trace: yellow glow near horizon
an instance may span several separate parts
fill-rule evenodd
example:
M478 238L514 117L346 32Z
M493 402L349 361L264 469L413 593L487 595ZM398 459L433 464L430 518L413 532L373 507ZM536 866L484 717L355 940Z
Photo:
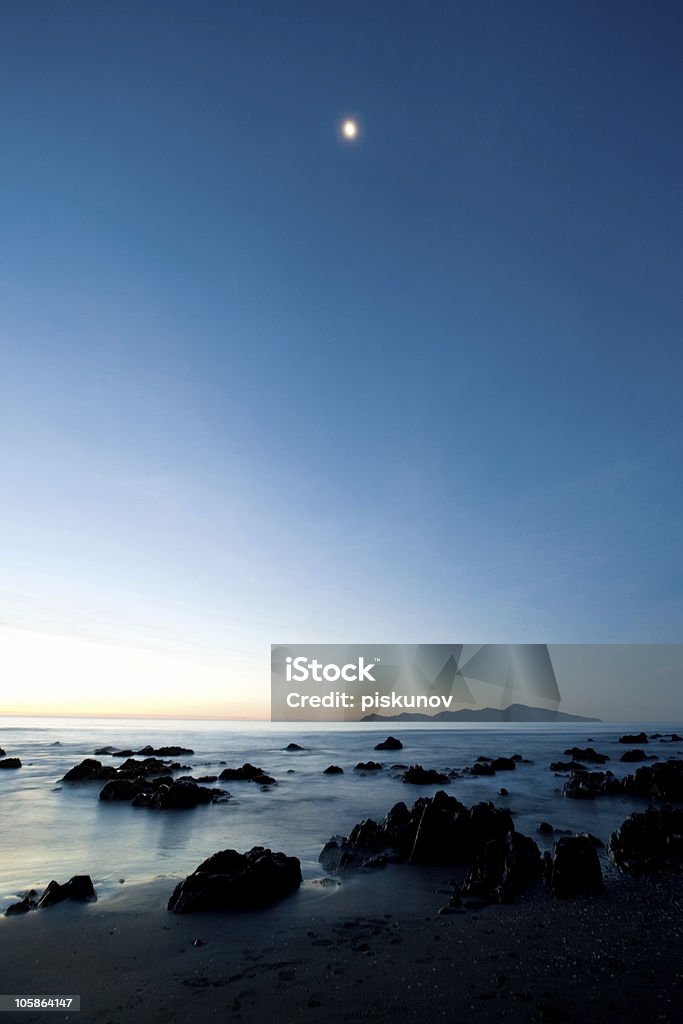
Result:
M358 123L352 118L348 118L343 121L341 130L344 138L350 141L355 139L358 137L359 131Z
M233 661L227 657L134 647L77 637L12 628L0 629L0 677L3 681L0 703L0 715L123 715L224 718L268 718L270 713L267 680L253 663Z

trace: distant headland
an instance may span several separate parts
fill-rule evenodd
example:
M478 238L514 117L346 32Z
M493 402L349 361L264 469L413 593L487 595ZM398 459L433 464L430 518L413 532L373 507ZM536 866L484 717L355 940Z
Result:
M394 715L368 714L360 720L366 722L389 721L429 721L454 722L601 722L601 719L570 714L558 711L518 704L513 704L504 709L486 708L476 710L464 709L457 711L443 711L433 715L413 712L404 712Z

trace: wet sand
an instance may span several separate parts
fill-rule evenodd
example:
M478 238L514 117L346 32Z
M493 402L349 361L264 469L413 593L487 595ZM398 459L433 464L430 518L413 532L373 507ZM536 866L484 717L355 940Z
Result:
M437 913L448 901L450 869L397 866L326 887L306 883L298 893L271 909L247 914L172 915L164 909L175 879L160 879L145 886L123 886L114 897L87 906L65 904L0 922L0 992L16 994L80 994L82 1010L48 1016L34 1011L3 1014L3 1021L68 1020L84 1024L191 1024L220 1019L242 1024L317 1022L345 1024L366 1021L513 1021L678 1022L683 1001L683 889L680 878L637 881L611 877L602 896L559 901L538 890L513 905L441 916Z

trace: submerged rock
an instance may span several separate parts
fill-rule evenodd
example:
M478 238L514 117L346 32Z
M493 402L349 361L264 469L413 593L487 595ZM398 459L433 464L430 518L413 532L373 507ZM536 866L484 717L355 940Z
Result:
M623 783L615 777L611 771L600 772L580 771L573 770L562 791L566 797L576 799L593 799L599 795L615 795L623 792Z
M179 780L167 785L162 785L149 792L142 792L135 796L133 803L133 807L144 807L155 810L173 810L190 809L202 804L225 802L229 799L229 795L225 790L215 789L209 789L192 782Z
M635 745L642 745L648 742L648 738L644 731L634 735L627 734L619 737L618 742L622 744Z
M669 870L683 870L683 810L667 807L662 809L649 808L644 812L632 813L610 837L608 848L609 854L620 869L625 873L639 874Z
M398 750L403 749L403 745L401 741L393 736L389 736L387 739L377 744L374 748L376 750Z
M369 761L367 762L360 762L355 765L355 770L364 771L377 771L383 768L383 764L373 761Z
M99 794L99 799L103 801L131 801L140 793L144 791L144 780L140 779L134 779L116 778L108 781Z
M561 838L555 843L552 854L547 862L547 881L553 894L561 898L584 894L600 892L603 886L601 868L595 845L590 836L582 835Z
M620 761L628 763L633 762L641 762L649 759L649 755L641 749L632 749L624 752L620 758Z
M602 764L610 760L609 756L604 754L599 753L592 747L583 748L573 747L565 750L564 754L577 760L591 763Z
M80 764L75 766L66 773L62 781L72 782L91 781L105 781L109 779L117 777L117 770L112 766L103 766L101 762L92 758L88 758L83 760Z
M305 748L294 742L290 742L284 749L285 751L290 752L303 751Z
M110 753L116 757L131 757L135 755L148 757L152 756L163 757L193 756L195 752L191 749L173 745L156 748L149 744L138 750L128 749L115 750L114 748L104 748L94 753Z
M177 913L186 913L217 910L246 910L266 906L278 901L297 889L302 881L300 861L281 852L274 853L262 847L254 847L244 855L233 849L223 850L204 861L193 873L177 885L169 900L168 910Z
M222 771L218 778L222 781L251 781L266 785L275 784L275 779L269 776L261 769L247 762L239 768L227 768Z
M557 761L550 764L549 768L551 771L561 773L575 771L587 771L586 766L582 763L572 760L568 762Z
M441 785L450 783L449 776L434 769L425 769L420 765L412 765L403 774L401 778L404 783L419 785Z

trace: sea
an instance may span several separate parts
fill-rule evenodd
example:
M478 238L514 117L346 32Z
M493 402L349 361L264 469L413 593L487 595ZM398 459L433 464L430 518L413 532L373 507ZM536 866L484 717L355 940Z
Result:
M517 830L534 836L542 849L551 847L553 840L537 833L539 823L546 820L559 829L590 832L605 842L631 811L643 809L645 801L620 796L578 801L562 797L563 778L548 770L551 761L570 759L563 753L568 747L589 745L610 756L608 766L619 778L639 767L618 760L626 748L617 741L623 733L683 733L683 723L504 723L498 724L348 723L302 724L283 723L93 718L0 718L0 745L8 756L21 757L22 769L0 771L0 912L27 888L42 889L52 878L62 883L75 874L91 875L100 900L107 902L123 885L184 877L212 854L227 847L245 851L258 844L300 858L305 882L324 877L318 858L324 843L335 834L347 835L355 823L365 818L381 819L397 801L411 802L443 788L468 805L487 799L512 810ZM102 783L61 783L65 772L104 745L136 750L146 745L177 745L194 749L194 755L177 758L194 776L212 774L250 762L278 780L267 790L251 782L214 783L232 795L228 802L188 810L156 811L97 799ZM414 786L401 782L399 765L462 771L480 756L509 756L517 754L528 760L513 771L454 779L448 786ZM651 740L645 749L661 758L683 756L683 743ZM400 739L404 749L391 753L373 748L390 734ZM385 766L382 771L364 773L355 769L357 763L375 759ZM342 775L324 775L330 763L343 767ZM306 749L293 753L283 749L292 741ZM122 760L102 755L101 762L119 764ZM508 789L509 796L499 796L500 787Z

